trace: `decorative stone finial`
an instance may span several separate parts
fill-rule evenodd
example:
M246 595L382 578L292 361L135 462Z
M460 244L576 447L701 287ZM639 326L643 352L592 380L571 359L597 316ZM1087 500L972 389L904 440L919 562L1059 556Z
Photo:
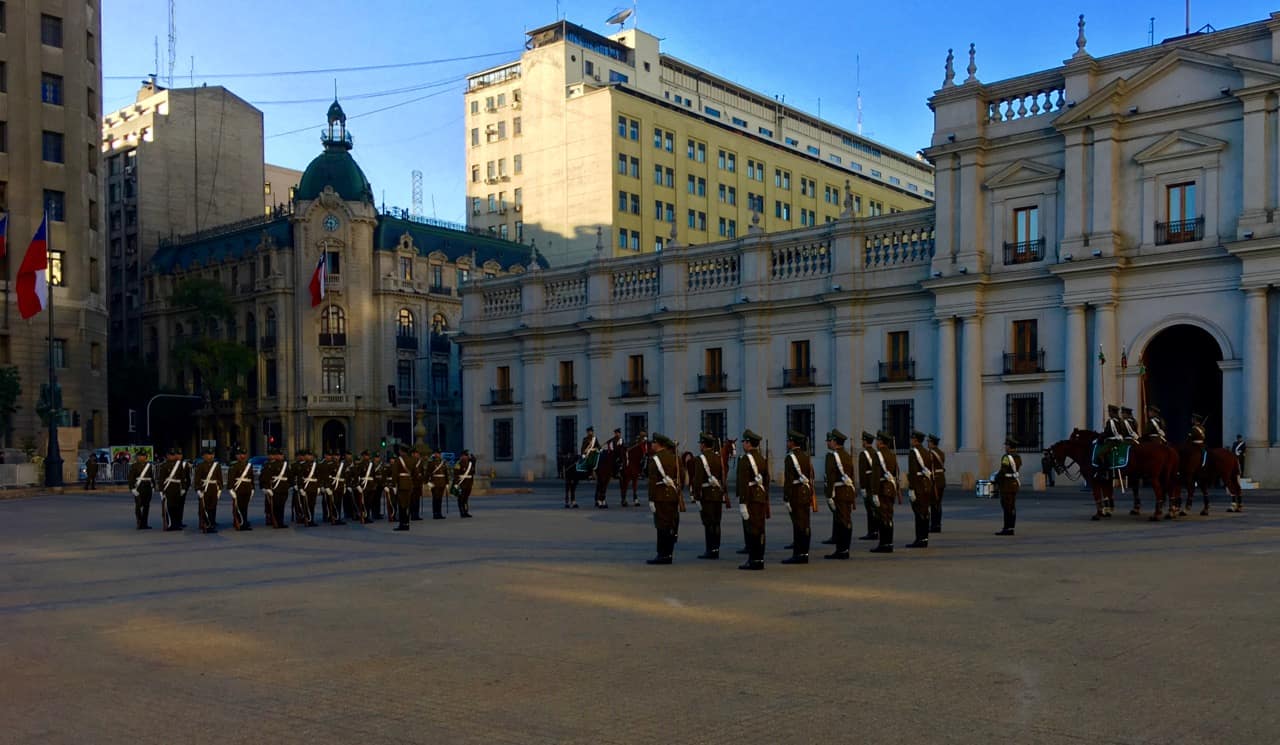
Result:
M967 68L968 76L964 82L965 84L978 82L976 75L978 69L975 61L976 55L976 45L971 43L968 51L969 61Z
M841 217L848 217L853 215L853 197L850 180L846 178L845 187L845 196L843 202L843 207L844 207Z
M949 48L946 58L943 88L952 87L955 85L954 80L955 75L954 64L954 58L953 49Z
M748 234L753 235L762 233L762 228L760 227L761 217L760 212L753 207L751 220L748 229Z
M602 227L598 226L597 229L597 238L595 248L597 256L602 255L604 250Z
M1090 56L1086 49L1087 40L1085 34L1085 25L1084 14L1080 14L1078 18L1078 33L1076 41L1077 50L1073 56L1079 57Z
M676 242L678 234L677 225L673 222L670 229L669 233L669 237L671 242Z
M527 268L529 272L536 272L541 271L541 267L538 261L539 254L536 245L536 239L531 239L531 259Z

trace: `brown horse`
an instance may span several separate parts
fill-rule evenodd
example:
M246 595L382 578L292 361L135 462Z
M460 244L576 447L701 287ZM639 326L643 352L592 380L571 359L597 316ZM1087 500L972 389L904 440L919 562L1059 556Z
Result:
M1068 439L1054 444L1049 450L1056 473L1065 474L1069 462L1074 462L1093 493L1096 509L1093 520L1110 517L1114 508L1114 494L1110 468L1093 464L1094 445L1101 438L1098 433L1087 430L1075 429ZM1156 505L1152 520L1158 520L1167 494L1177 472L1177 452L1162 443L1148 441L1136 444L1131 449L1128 464L1119 470L1133 490L1134 502L1131 514L1139 515L1141 506L1138 494L1139 480L1146 480L1155 494Z
M1238 458L1230 451L1224 448L1204 448L1193 443L1183 442L1176 447L1180 465L1180 478L1173 481L1170 501L1170 516L1176 511L1179 516L1187 516L1186 508L1193 506L1196 486L1200 487L1203 499L1202 516L1209 515L1209 489L1222 482L1233 502L1228 511L1242 511L1242 498L1239 480L1240 470ZM1187 497L1184 505L1181 499L1181 488L1186 488Z

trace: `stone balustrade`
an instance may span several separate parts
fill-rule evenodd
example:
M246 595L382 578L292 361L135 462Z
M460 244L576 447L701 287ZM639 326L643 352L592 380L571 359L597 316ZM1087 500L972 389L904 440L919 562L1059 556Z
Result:
M986 87L985 106L988 123L999 123L1025 120L1059 112L1065 108L1067 102L1064 78L1059 74L1039 75L1011 79Z
M520 286L497 288L483 292L483 315L487 318L496 318L520 314L522 310L522 300Z
M547 281L544 285L544 291L545 305L548 310L558 310L585 307L587 303L587 280L585 276Z

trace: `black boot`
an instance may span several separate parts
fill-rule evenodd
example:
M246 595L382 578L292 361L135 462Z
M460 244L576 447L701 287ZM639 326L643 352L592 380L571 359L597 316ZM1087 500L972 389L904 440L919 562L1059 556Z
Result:
M398 509L398 524L394 531L408 531L410 528L410 517L407 510L403 509Z
M834 552L825 556L826 559L843 560L848 560L850 557L849 549L852 536L852 527L847 528L842 525L837 525L836 530L836 542Z
M667 565L672 564L672 556L674 545L674 536L672 532L664 529L658 529L657 534L656 557L645 562L650 565Z
M706 550L704 554L698 556L699 559L712 560L717 560L719 557L719 531L718 526L704 526L704 532L705 536Z
M858 540L878 540L879 536L877 526L877 521L873 511L873 506L868 500L865 504L866 510L866 515L867 533L863 536Z
M747 546L748 558L743 564L739 566L739 570L758 571L764 569L764 542L759 536L747 536Z
M929 544L929 518L918 515L915 518L915 541L905 546L908 548L927 548Z
M1015 535L1014 527L1016 520L1016 512L1007 508L1004 512L1004 526L1002 530L995 534L999 536L1010 536Z
M786 564L808 564L811 536L807 531L797 528L794 531L793 556L780 562Z
M822 541L822 545L837 545L841 527L837 514L836 516L833 512L833 522L832 526L831 537Z
M892 522L879 526L879 545L870 551L873 553L892 553L894 549L893 544L894 527Z
M934 506L931 511L930 520L931 521L929 531L931 533L941 533L941 528L942 512L940 504Z

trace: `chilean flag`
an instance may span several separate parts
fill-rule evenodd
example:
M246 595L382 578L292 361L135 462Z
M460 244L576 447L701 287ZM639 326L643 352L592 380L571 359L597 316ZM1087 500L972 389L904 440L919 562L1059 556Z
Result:
M321 303L326 294L327 272L327 256L325 252L321 252L319 260L313 273L308 286L311 298L311 306L316 307Z
M7 226L8 214L6 213L0 215L0 257L5 257L7 250L6 244L7 236Z
M43 310L48 305L48 286L47 281L48 259L48 219L46 213L28 248L17 274L17 295L20 314L23 319L29 319Z

